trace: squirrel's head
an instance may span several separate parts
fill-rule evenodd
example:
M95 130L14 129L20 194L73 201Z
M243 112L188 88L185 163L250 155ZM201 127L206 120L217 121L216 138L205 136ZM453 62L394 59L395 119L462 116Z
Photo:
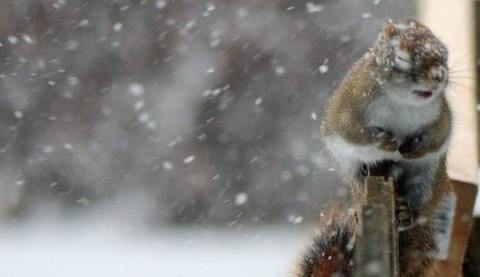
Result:
M384 26L383 30L374 46L372 50L378 70L374 71L381 85L394 99L406 104L421 106L433 102L436 98L443 93L448 82L448 78L449 72L447 63L448 57L448 51L445 45L424 25L413 19L407 19L396 22L390 21Z

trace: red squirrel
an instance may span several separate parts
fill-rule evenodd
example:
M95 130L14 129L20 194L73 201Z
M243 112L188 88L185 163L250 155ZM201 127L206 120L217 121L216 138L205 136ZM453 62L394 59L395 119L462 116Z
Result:
M351 276L355 265L352 259L355 250L354 243L358 228L357 212L362 198L363 189L358 189L362 180L362 169L389 160L392 164L389 175L395 178L398 197L408 202L414 224L399 230L399 251L400 277L429 276L434 272L432 260L438 248L435 238L441 213L451 204L452 190L446 172L446 153L451 132L452 120L451 112L445 96L449 75L447 48L428 27L413 19L405 19L396 22L388 21L372 47L349 71L332 97L329 103L322 130L326 147L338 163L341 172L354 186L354 212L350 213L335 209L326 216L321 225L322 229L298 266L296 276L303 277Z

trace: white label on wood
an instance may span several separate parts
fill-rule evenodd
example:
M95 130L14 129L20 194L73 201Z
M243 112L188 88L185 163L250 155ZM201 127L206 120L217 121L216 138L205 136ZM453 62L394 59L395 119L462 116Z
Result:
M448 260L449 249L451 241L452 231L454 221L457 199L456 195L452 193L445 200L441 206L436 216L437 226L438 227L437 232L435 238L437 244L438 250L435 256L435 259L440 260Z

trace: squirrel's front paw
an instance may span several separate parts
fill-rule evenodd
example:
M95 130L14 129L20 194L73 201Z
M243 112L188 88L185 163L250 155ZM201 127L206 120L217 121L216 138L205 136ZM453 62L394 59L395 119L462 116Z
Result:
M373 127L369 129L371 136L373 136L375 140L379 142L378 147L383 150L390 152L394 152L398 150L399 148L399 143L392 133L381 128L377 127Z
M408 159L417 159L422 157L426 154L425 153L421 148L421 144L423 140L422 136L418 136L409 139L403 144L399 146L399 151L403 158Z

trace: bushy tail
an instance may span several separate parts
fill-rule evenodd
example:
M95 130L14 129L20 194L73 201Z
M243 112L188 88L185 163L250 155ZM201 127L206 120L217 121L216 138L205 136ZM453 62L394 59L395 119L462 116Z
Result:
M354 214L348 214L337 209L332 209L328 214L323 217L320 227L322 228L315 236L313 240L313 245L311 245L303 256L297 270L296 277L347 277L352 276L355 238L357 224L357 220Z

